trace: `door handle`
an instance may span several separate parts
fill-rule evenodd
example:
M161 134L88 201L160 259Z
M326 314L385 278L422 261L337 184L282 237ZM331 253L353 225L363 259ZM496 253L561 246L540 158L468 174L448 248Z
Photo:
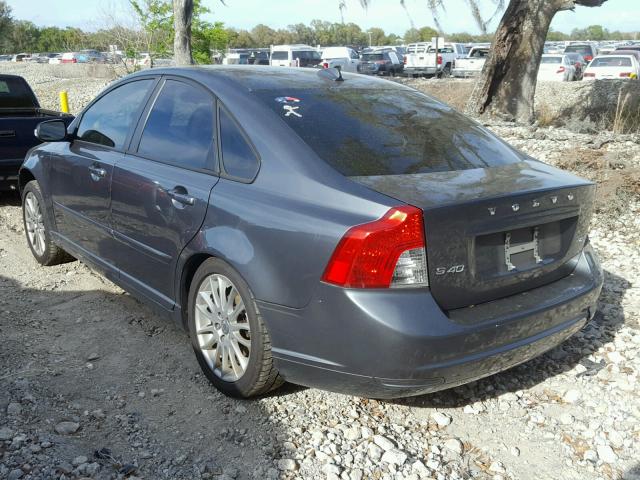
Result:
M167 190L166 192L169 197L173 200L185 205L193 206L195 203L195 198L187 194L182 192L177 189Z
M87 168L89 169L92 178L94 181L98 181L106 176L107 172L104 168L102 168L98 165L93 165Z

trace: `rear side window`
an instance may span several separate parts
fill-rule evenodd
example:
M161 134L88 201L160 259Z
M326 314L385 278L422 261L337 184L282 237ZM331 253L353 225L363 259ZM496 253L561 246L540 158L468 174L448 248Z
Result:
M84 141L118 149L124 148L124 143L134 123L137 119L144 100L153 82L152 78L131 82L116 88L105 95L87 109L83 115L77 133L78 138Z
M19 79L5 77L5 79L0 80L0 108L34 108L35 106L33 95L23 80Z
M222 158L224 169L228 175L241 179L249 181L254 180L259 168L259 162L257 157L247 140L236 123L222 107L219 111L220 135L220 139Z
M202 89L179 81L167 80L163 86L152 108L143 131L138 150L139 154L152 159L189 169L212 169L212 147L214 139L214 117L215 107L213 97Z
M450 108L419 92L399 87L368 89L349 88L345 86L330 88L256 91L257 96L280 117L321 158L345 176L410 174L492 167L522 161L518 154L484 128Z
M363 54L362 56L362 60L367 62L384 60L384 55L381 53L377 54Z

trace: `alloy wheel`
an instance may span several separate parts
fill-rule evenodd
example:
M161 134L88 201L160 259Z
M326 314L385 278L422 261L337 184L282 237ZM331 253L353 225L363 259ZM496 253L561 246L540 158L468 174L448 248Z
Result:
M45 251L46 240L45 235L45 229L44 220L40 204L37 197L32 192L28 192L25 198L25 208L24 206L26 228L29 242L35 252L38 256L42 256Z
M201 283L197 293L195 305L195 321L197 340L202 353L213 373L224 381L235 382L243 376L247 369L250 357L251 347L250 325L244 301L235 285L225 275L213 274L206 277Z

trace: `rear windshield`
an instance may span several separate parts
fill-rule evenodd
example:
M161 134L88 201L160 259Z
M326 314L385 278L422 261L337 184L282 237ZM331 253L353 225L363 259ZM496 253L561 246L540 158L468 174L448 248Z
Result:
M590 46L582 45L574 45L572 46L567 46L565 49L565 53L569 53L570 52L575 53L579 53L583 55L592 55L592 50Z
M543 56L541 60L541 63L544 64L558 64L562 63L562 57L547 57Z
M483 128L452 109L420 93L402 88L384 89L362 89L333 87L326 89L259 90L255 92L261 100L277 114L326 162L346 176L394 175L470 169L497 166L522 161L516 153Z
M380 53L376 53L378 54L363 54L361 58L362 58L363 61L375 61L384 60L384 54Z
M288 60L288 52L286 51L274 51L271 56L271 59L274 60Z
M594 59L590 65L590 67L631 67L632 63L631 58L627 57L609 56L601 57Z
M32 108L36 107L32 93L22 79L9 78L0 79L0 108Z
M295 60L297 58L302 59L317 60L321 60L321 57L319 52L315 51L294 51L292 52L292 56Z

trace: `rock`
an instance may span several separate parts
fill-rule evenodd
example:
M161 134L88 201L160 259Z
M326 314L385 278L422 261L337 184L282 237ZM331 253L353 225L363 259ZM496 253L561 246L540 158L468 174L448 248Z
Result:
M363 471L360 469L355 469L349 472L349 480L362 480L363 476Z
M438 426L443 427L447 426L452 423L452 418L450 415L440 412L434 412L431 416L433 419L438 425Z
M239 414L244 414L247 412L247 408L243 405L239 405L235 408L235 412Z
M501 473L506 473L506 470L501 462L492 462L489 467L490 472Z
M8 475L7 480L17 480L23 477L23 471L20 469L14 469L10 471Z
M373 439L374 443L385 451L388 451L392 449L396 446L394 442L387 438L381 435L375 435Z
M513 456L518 457L520 456L521 452L519 448L514 446L512 448L511 446L510 452Z
M378 462L380 459L384 451L377 445L373 443L369 445L368 450L368 457L374 462Z
M578 390L572 389L570 390L569 390L563 395L563 399L566 403L573 404L577 403L581 398L581 394Z
M559 420L562 425L571 425L574 421L574 416L568 413L564 413L560 415Z
M59 423L55 426L55 430L58 434L65 435L69 435L77 432L80 427L79 423L75 422L68 421L64 421Z
M291 459L280 459L277 463L278 468L283 471L293 471L297 470L298 466L297 462L295 460Z
M332 460L331 456L319 450L316 450L315 453L316 458L322 463L327 463L331 461Z
M19 403L15 402L12 402L8 404L6 411L8 416L16 416L20 415L22 411L22 407Z
M382 462L390 464L399 466L404 464L408 456L402 451L396 448L392 448L392 449L385 451L381 459Z
M598 455L596 451L592 450L586 450L583 455L583 460L588 461L595 464L598 460Z
M617 456L609 445L598 445L596 448L598 456L603 462L611 464L616 462Z
M444 443L444 447L450 451L457 454L457 455L461 455L463 452L463 445L461 441L459 439L455 438L451 438Z
M431 475L429 470L422 461L418 460L413 463L411 467L411 471L417 474L420 478L424 478Z
M327 476L332 475L340 476L340 468L336 465L331 463L326 465L322 468L322 470Z
M359 439L361 435L360 429L356 428L349 428L344 431L344 438L350 441L355 441Z
M85 456L76 456L72 461L72 465L74 466L78 466L87 462L88 460L89 459Z
M13 439L14 433L10 428L6 427L1 427L0 430L0 441L4 441Z

